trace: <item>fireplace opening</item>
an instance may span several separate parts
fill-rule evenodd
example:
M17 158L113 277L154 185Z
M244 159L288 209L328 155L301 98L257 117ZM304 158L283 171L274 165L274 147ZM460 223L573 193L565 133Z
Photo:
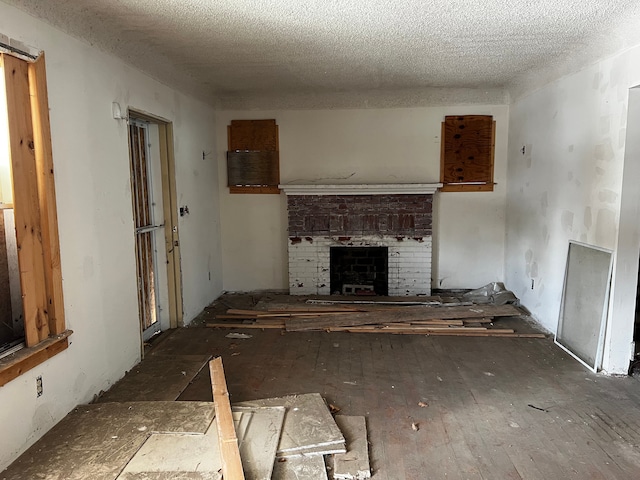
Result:
M375 295L388 296L388 247L330 247L330 290L332 294Z

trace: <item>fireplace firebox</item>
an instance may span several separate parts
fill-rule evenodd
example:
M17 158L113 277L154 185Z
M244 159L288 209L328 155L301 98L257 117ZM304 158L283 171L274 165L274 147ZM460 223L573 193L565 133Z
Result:
M332 294L364 294L368 293L384 296L388 295L388 247L330 247L330 290Z

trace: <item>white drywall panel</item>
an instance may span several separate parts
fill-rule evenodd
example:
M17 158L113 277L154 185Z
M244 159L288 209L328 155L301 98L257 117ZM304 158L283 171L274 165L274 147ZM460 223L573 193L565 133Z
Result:
M542 325L555 332L558 320L568 241L575 240L614 251L619 241L618 232L621 209L621 200L629 88L640 83L640 48L636 47L588 66L576 73L562 78L516 101L510 109L507 214L507 235L505 263L507 284ZM628 319L610 314L605 342L603 368L612 373L624 373L628 366L630 341L632 333ZM635 303L635 292L622 301ZM615 297L616 273L614 269L614 288L612 293ZM631 180L637 189L637 177ZM632 268L637 270L637 258Z
M0 388L0 425L11 434L0 437L0 470L8 464L76 405L87 401L119 379L141 356L136 292L135 261L127 130L126 121L112 119L111 102L119 102L123 110L130 107L168 119L174 123L177 189L180 201L189 204L191 215L180 220L185 320L189 320L219 293L222 289L219 244L219 225L217 213L217 166L211 158L203 160L202 151L214 151L214 114L210 108L157 82L118 60L43 23L0 1L0 33L46 52L49 99L60 236L61 259L67 328L74 330L69 349ZM35 379L39 375L43 376L44 394L36 400Z
M504 105L403 108L399 109L223 111L217 113L217 158L219 170L224 282L224 290L287 289L287 215L284 195L230 194L226 185L226 161L227 127L233 119L275 118L279 126L281 183L351 184L374 183L430 183L439 181L441 123L446 115L481 114L493 115L497 123L495 173L496 188L494 192L474 193L438 193L434 215L434 257L433 286L443 288L474 287L503 279L508 107Z

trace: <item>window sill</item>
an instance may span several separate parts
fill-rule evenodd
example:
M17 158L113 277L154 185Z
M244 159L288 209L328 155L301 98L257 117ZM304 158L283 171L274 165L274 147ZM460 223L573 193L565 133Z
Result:
M68 345L68 337L74 332L67 330L58 335L52 336L33 347L23 349L0 360L0 387L1 387L31 369L51 358L57 354L67 349Z

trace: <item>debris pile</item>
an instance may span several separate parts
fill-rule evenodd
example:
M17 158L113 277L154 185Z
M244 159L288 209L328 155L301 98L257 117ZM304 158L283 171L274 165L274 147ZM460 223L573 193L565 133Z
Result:
M514 305L506 303L498 305L486 302L478 304L461 297L379 297L368 299L328 296L311 298L304 304L271 303L265 302L252 309L229 309L206 323L207 327L225 328L283 329L288 332L311 331L341 332L473 336L490 336L544 338L544 333L518 333L512 328L501 328L493 323L499 317L518 317L523 313ZM500 302L506 301L505 293L500 295Z
M334 455L333 478L337 480L364 480L370 477L365 417L338 416L334 419L329 408L320 394L315 393L243 402L230 406L221 357L210 362L217 434L217 443L222 475L225 480L317 480L328 479L324 455ZM261 419L261 425L257 429L254 424Z

